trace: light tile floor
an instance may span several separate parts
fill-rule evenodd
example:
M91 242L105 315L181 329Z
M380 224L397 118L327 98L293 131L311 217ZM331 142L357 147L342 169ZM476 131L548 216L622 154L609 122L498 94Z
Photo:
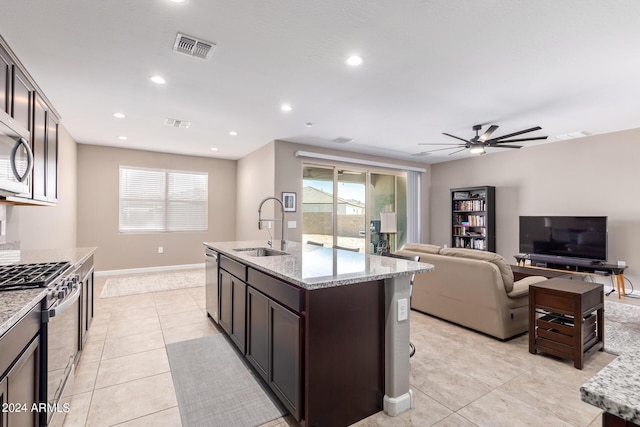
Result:
M411 361L411 386L415 395L415 408L395 418L381 412L357 423L358 427L381 426L590 426L601 426L601 411L580 400L579 387L616 357L601 351L587 358L583 370L574 369L572 363L529 353L527 335L503 342L417 312L411 312L411 339L418 351ZM104 299L98 298L107 277L96 277L95 317L76 372L76 384L70 412L65 421L64 427L132 426L181 427L180 418L165 347L169 343L221 333L205 316L205 287ZM284 427L297 425L290 416L269 422L265 427ZM640 305L640 299L624 298L622 302ZM615 293L606 300L619 301Z

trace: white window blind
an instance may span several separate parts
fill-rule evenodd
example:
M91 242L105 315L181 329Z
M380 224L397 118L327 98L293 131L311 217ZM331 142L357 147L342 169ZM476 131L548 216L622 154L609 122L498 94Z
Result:
M206 231L208 223L208 173L192 172L120 166L119 227L120 232L170 232L193 231Z

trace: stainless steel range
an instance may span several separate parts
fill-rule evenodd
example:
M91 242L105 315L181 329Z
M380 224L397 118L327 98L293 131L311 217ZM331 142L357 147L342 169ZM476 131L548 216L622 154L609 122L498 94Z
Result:
M40 400L42 407L40 412L46 412L46 416L40 416L42 426L61 426L68 411L73 388L75 365L79 356L80 342L80 299L82 291L76 269L70 269L70 262L58 262L54 263L20 264L0 266L0 291L6 291L40 287L47 287L47 292L42 304L42 314L41 341L42 347L41 372L47 374L42 376L41 383Z

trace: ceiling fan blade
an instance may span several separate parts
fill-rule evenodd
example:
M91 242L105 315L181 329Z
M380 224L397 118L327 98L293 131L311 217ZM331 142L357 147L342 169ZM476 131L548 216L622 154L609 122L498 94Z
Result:
M466 142L464 143L469 143L470 141L464 139L447 133L444 133L442 134L459 140Z
M489 139L492 134L497 130L499 126L497 125L491 125L478 139L478 141L483 142Z
M536 137L524 138L514 139L499 141L494 142L493 145L498 144L516 142L521 142L537 140L543 140L549 138L546 136L542 136L540 137Z
M463 149L466 149L466 147L462 145L458 145L454 147L450 147L444 148L436 149L428 151L427 152L429 153L438 151L451 150L456 148L457 147L463 147Z
M418 143L418 145L424 145L443 146L447 145L451 146L466 146L466 144L462 144L446 143Z
M516 145L494 145L491 147L500 148L514 148L518 149L523 147L522 146Z
M534 131L539 130L543 129L542 128L538 126L532 128L513 133L494 138L488 141L496 141L501 140L515 136Z
M466 150L468 148L464 147L466 148L463 148L459 150L453 152L448 155L453 155L462 151Z

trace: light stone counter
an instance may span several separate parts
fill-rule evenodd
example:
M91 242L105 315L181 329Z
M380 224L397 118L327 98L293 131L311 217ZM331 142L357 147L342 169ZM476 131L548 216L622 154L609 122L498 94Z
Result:
M581 397L583 401L599 408L610 414L636 424L640 424L640 345L634 349L624 353L613 361L593 377L588 380L580 389Z
M0 251L0 265L57 262L62 262L67 261L71 264L70 268L80 265L86 260L95 252L96 248L74 248L70 249L33 250L29 251ZM35 288L33 289L6 291L0 291L0 336L10 329L19 320L44 298L46 292L46 288Z
M432 271L434 266L429 264L388 257L379 256L295 242L288 242L284 251L288 255L259 257L250 255L250 251L241 251L237 249L258 248L267 248L266 241L234 241L232 242L207 242L203 244L210 248L258 269L308 290L345 285L367 281L381 280L414 274ZM274 243L274 250L280 250L278 243Z

